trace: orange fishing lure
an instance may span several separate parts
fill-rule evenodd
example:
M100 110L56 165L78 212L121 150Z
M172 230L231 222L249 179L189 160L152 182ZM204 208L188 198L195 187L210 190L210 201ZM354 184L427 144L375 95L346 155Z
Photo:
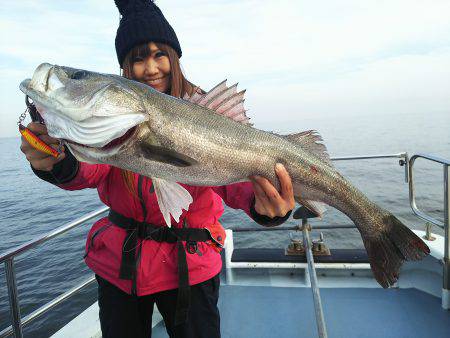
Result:
M21 124L19 124L19 131L22 135L32 147L42 152L50 155L56 158L60 153L48 145L34 134L32 131Z

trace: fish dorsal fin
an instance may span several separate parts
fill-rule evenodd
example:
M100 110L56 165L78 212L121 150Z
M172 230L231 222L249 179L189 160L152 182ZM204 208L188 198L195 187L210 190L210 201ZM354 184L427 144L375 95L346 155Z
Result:
M155 193L156 193L158 205L165 221L167 226L171 227L171 215L178 223L183 210L188 210L189 206L193 201L193 199L189 192L182 186L175 182L168 181L158 178L152 178L153 186Z
M196 91L190 96L187 94L184 95L183 99L190 102L203 106L212 110L221 115L223 115L238 122L249 124L249 118L246 114L246 111L244 107L244 100L245 89L237 93L237 83L229 87L226 84L226 79L213 88L207 93L203 94Z
M229 87L227 87L218 93L214 96L208 99L208 93L206 98L207 100L208 101L201 100L200 103L205 105L206 107L214 110L221 105L221 104L224 100L237 93L237 83Z
M202 98L202 99L197 103L203 106L206 106L207 103L218 94L223 92L225 90L229 89L226 84L226 81L228 80L225 80L223 81L214 87L208 92L204 94Z
M201 98L202 100L203 95L200 93L196 92L195 91L193 95L190 99L190 101L194 103L198 103L198 100L199 102ZM189 99L189 96L187 96L187 99Z
M308 151L314 155L322 160L330 166L333 166L326 147L323 143L323 139L317 131L313 130L310 130L302 132L282 136L290 141L301 146L304 150Z

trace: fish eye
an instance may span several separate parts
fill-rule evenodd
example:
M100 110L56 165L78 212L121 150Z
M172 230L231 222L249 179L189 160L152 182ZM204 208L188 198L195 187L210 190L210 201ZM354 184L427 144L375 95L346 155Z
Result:
M81 71L77 71L73 73L70 77L70 79L79 80L85 78L88 74L88 72L83 70L79 70Z

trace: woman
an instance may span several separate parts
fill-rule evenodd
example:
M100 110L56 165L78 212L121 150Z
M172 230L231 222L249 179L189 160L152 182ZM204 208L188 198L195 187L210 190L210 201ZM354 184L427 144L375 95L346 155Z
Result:
M220 320L217 305L221 260L219 252L225 238L223 229L218 221L223 212L222 198L229 207L242 209L258 223L268 226L278 225L285 221L295 205L291 181L287 172L282 166L277 166L276 171L282 187L281 193L265 178L253 177L251 183L242 183L219 187L194 187L182 185L191 193L193 201L188 210L182 214L178 223L172 220L172 228L167 228L153 192L151 179L108 165L101 164L95 165L79 162L67 150L55 159L35 150L22 140L21 150L25 154L37 176L64 189L71 190L87 188L97 188L101 200L112 209L110 215L97 221L90 230L86 244L86 263L95 273L97 278L101 325L103 337L150 337L153 306L155 302L164 319L168 333L172 337L220 337ZM124 76L145 83L156 90L177 97L182 97L198 89L185 79L181 71L179 63L181 49L175 33L157 6L149 1L138 0L134 1L116 1L122 16L116 38L116 51ZM57 147L58 141L48 136L44 125L32 123L27 126L47 143ZM178 235L186 231L193 234L188 241ZM159 232L164 236L154 236Z

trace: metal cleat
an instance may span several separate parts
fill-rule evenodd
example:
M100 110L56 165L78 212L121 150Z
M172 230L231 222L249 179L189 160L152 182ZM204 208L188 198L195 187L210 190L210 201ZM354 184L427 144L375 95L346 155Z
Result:
M285 250L285 255L288 256L292 256L305 255L305 250L301 238L295 238L292 233L289 234L291 242Z
M312 244L312 252L314 256L330 256L331 254L330 250L326 245L324 242L324 237L322 232L321 231L319 240L313 241Z

